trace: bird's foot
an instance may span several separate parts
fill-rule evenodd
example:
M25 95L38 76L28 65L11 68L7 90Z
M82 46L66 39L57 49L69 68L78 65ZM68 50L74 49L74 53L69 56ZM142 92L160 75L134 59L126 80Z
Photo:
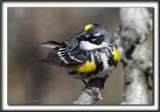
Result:
M96 87L100 89L100 90L104 89L104 84L105 80L102 78L93 78L89 80L88 83L84 80L81 80L84 82L85 86L85 88L89 88Z
M102 78L92 78L94 79L90 79L88 83L89 87L96 87L102 90L103 88L104 90L104 84L105 80Z

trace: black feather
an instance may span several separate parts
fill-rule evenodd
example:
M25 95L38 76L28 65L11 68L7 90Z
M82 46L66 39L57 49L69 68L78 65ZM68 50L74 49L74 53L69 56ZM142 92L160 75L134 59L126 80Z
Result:
M41 60L39 60L39 62L51 64L50 65L65 66L67 66L65 64L60 58L57 54L57 52L58 50L53 49L50 53L49 51L48 57L45 58Z
M62 46L64 45L64 42L51 41L48 41L40 44L50 44Z
M78 48L79 44L79 43L76 39L72 38L70 41L66 41L61 43L62 42L50 41L49 41L42 43L42 45L48 47L53 48L51 52L47 55L49 56L45 58L41 60L40 61L40 62L45 63L47 63L53 65L62 66L66 66L82 63L86 61L87 60L87 56L86 52Z

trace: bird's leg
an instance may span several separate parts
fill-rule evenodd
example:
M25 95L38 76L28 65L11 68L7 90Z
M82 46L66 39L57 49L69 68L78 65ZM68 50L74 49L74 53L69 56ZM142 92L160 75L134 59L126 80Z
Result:
M82 80L84 84L86 84L88 83L83 79Z
M89 88L92 87L88 84L90 83L87 83L83 78L82 80L85 85L85 88ZM88 80L88 82L89 82L89 81Z
M86 88L89 88L89 86L87 82L83 79L82 78L83 83L84 83Z
M102 90L104 88L104 84L109 75L108 73L107 75L105 75L102 79L102 87L100 89Z
M106 75L102 78L104 81L105 82L109 75L108 73L107 75Z

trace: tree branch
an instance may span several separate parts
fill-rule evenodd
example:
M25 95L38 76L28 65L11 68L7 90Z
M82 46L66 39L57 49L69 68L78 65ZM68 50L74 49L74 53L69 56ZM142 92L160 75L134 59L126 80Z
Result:
M96 102L98 100L103 100L102 95L100 93L100 89L96 87L91 87L93 88L83 88L82 92L78 100L73 103L76 104L92 104Z
M100 95L100 90L104 88L104 84L108 76L108 75L103 78L96 78L90 79L85 88L82 89L82 92L78 100L73 103L75 104L91 104L96 103L97 100L103 100L101 93Z

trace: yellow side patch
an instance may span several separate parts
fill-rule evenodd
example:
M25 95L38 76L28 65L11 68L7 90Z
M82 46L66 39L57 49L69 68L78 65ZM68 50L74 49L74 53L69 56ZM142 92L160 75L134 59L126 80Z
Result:
M75 71L84 72L90 72L94 70L95 70L96 66L97 65L93 62L86 61L86 62L81 64L75 65L73 67Z
M119 60L119 56L118 52L116 48L114 48L113 51L114 58L115 62Z
M89 24L85 26L85 31L87 31L94 26L93 24Z

